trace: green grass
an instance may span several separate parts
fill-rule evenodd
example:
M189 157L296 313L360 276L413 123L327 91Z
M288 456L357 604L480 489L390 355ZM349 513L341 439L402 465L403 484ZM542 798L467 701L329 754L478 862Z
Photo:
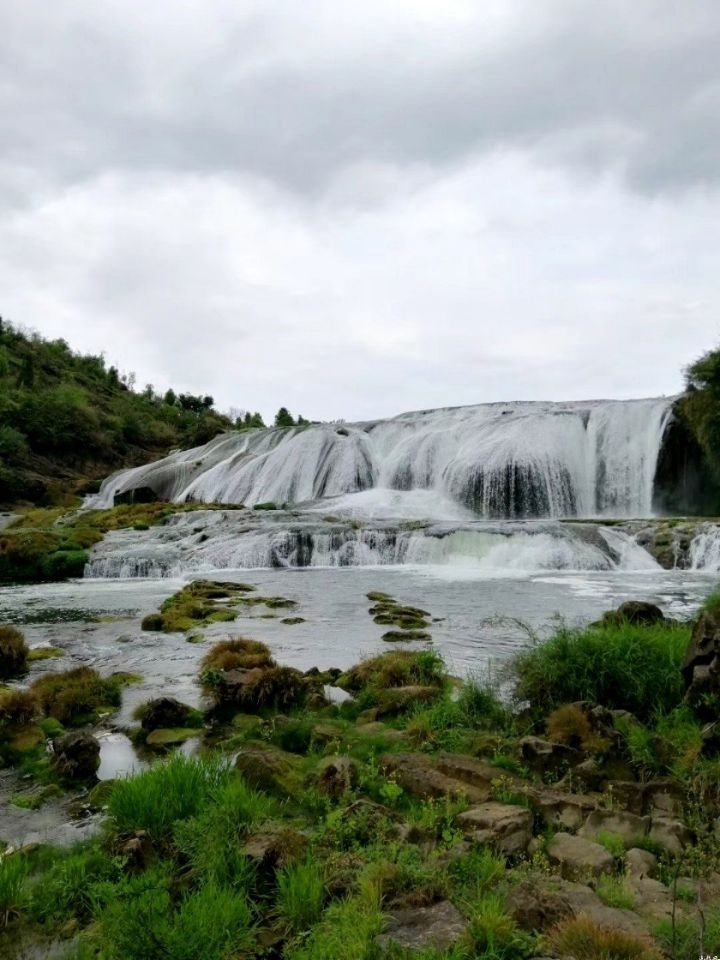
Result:
M307 930L320 919L323 908L325 892L322 870L317 862L310 859L284 867L277 875L277 911L281 922L294 935Z
M598 880L596 888L597 895L602 902L609 907L632 910L635 906L635 895L623 877L602 876Z
M98 840L82 844L59 856L42 877L33 884L29 910L30 916L39 923L62 924L73 918L85 923L92 919L95 886L102 881L118 880L122 876L120 863L109 857Z
M472 907L470 930L477 956L481 956L490 960L519 960L533 955L534 938L522 932L504 909L503 899L495 893L487 893Z
M207 883L185 894L176 905L171 895L169 876L160 868L128 879L121 885L114 888L112 899L99 916L102 931L103 957L109 960L227 960L231 957L246 955L253 942L252 914L246 900L235 892L212 882Z
M639 626L626 623L582 630L563 627L547 641L533 645L518 654L511 662L509 671L514 681L514 696L517 701L528 701L532 710L543 713L568 703L583 700L599 703L610 709L626 709L644 721L661 712L669 712L680 704L684 691L680 668L690 636L690 626L686 624Z
M265 795L249 788L239 775L233 774L230 779L213 790L210 800L199 809L196 815L176 822L173 832L173 840L178 853L187 859L194 871L205 880L216 882L235 889L246 890L252 882L252 863L241 853L241 840L252 826L271 819L276 810L275 801Z
M19 853L7 855L0 853L0 930L4 929L14 920L20 916L27 903L27 882L28 868L25 858Z
M23 634L13 626L5 625L0 625L0 679L10 678L25 673L27 668L29 650Z
M720 910L706 906L704 932L698 918L677 918L674 932L671 920L660 921L653 928L653 933L667 954L677 960L695 960L702 955L707 956L720 955Z
M366 960L370 957L374 938L382 929L381 897L377 885L361 877L359 883L359 892L345 899L332 903L326 910L320 923L313 928L309 936L286 954L287 960Z
M199 760L175 753L167 761L159 762L150 769L139 774L116 783L109 798L108 815L113 828L118 833L145 830L156 840L168 840L176 822L195 816L204 809L216 792L230 782L234 774L221 759Z

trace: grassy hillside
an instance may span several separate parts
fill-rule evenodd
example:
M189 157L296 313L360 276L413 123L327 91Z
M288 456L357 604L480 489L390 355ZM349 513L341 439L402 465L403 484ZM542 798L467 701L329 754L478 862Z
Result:
M36 334L29 334L0 319L0 505L24 501L41 504L59 503L67 493L79 490L117 468L151 461L176 446L187 447L203 443L232 426L231 421L213 409L213 398L168 392L160 397L150 386L140 393L113 367L106 367L103 357L75 354L64 340L47 341Z

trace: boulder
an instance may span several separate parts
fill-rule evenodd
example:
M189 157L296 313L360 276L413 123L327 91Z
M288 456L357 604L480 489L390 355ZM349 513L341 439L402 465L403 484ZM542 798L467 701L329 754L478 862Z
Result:
M171 697L161 697L150 701L145 705L141 723L142 728L149 731L160 729L182 728L187 725L187 719L193 711L189 706Z
M241 848L241 853L254 862L255 866L262 871L270 872L294 862L302 856L307 846L307 839L299 831L289 827L277 826L270 826L249 836Z
M664 849L673 857L681 857L684 849L692 840L692 832L682 821L661 817L653 817L651 823L649 834L649 838Z
M589 816L578 832L579 835L594 840L600 833L609 833L620 837L627 847L631 847L641 838L646 836L650 828L650 817L644 817L624 811L595 810Z
M53 753L52 760L52 765L60 776L68 779L85 780L94 779L100 764L100 743L94 736L80 731L74 731L55 738L52 742Z
M533 772L541 776L547 773L555 775L576 765L582 760L583 754L579 751L561 743L554 742L535 736L526 736L519 741L519 750L522 763Z
M596 876L613 873L615 866L615 861L611 854L601 845L587 839L565 833L558 833L550 841L547 847L547 854L550 862L559 866L562 877L568 880L581 880L591 876Z
M543 888L533 881L526 880L511 889L506 902L506 910L522 930L538 933L545 931L565 919L573 916L573 910L568 899L560 893Z
M286 794L292 791L292 784L298 768L299 762L297 757L284 751L271 747L249 746L243 748L236 757L235 766L250 787L261 790Z
M653 816L669 817L677 819L682 816L686 800L686 790L680 782L669 778L652 780L645 784L643 790L643 808L645 812Z
M549 787L534 787L527 792L530 805L546 826L574 831L578 830L584 823L589 815L598 805L592 797L580 794L573 794Z
M434 767L427 754L413 753L386 754L380 761L380 772L393 775L399 785L409 793L422 798L463 797L474 803L484 802L490 798L490 785L476 786L446 774Z
M442 901L431 906L397 910L387 915L387 931L376 938L378 945L386 950L392 943L407 950L426 950L431 947L438 951L446 951L467 932L468 925L461 913L448 901Z
M339 798L350 791L357 781L358 773L357 763L351 758L347 756L326 757L319 765L315 778L319 791L335 799Z
M612 805L639 815L643 813L645 804L644 797L644 785L635 781L621 780L612 780L605 784L604 793L611 798Z
M661 609L651 602L631 600L623 603L615 610L606 612L598 623L600 625L616 625L624 622L639 625L650 625L665 621L666 619Z
M652 878L657 870L658 858L650 852L640 848L632 848L625 854L626 872L631 879L640 879L645 877Z
M457 821L466 838L480 844L489 844L507 856L518 855L525 852L532 837L532 827L533 823L531 811L523 806L493 802L487 802L472 807L459 815Z
M686 687L685 699L701 720L710 724L717 719L720 702L720 609L702 613L695 625L685 656L682 668L682 672Z

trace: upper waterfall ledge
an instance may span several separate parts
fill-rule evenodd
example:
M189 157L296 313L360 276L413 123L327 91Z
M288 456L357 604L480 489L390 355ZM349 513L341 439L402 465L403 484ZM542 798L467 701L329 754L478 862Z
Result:
M354 508L347 495L354 495L362 515L361 492L373 505L399 517L416 516L422 499L422 517L457 521L471 515L487 518L578 517L651 517L654 479L663 435L672 413L673 397L641 400L556 403L500 403L408 413L391 419L349 424L314 424L306 427L254 430L223 434L202 447L175 452L155 463L117 473L105 480L98 495L88 500L88 506L109 507L119 498L140 491L166 500L256 504L309 504L338 496L344 509Z

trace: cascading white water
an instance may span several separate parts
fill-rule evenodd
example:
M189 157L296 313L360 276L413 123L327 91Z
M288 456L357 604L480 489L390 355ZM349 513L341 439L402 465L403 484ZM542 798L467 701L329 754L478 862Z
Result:
M411 492L426 491L444 503L451 502L484 518L603 516L649 516L652 512L653 479L663 433L671 411L672 399L660 399L574 403L524 403L492 404L409 413L387 420L353 424L320 424L302 428L258 430L222 435L201 448L175 453L156 463L121 472L107 479L88 506L109 507L117 496L145 487L168 500L255 504L270 501L280 504L305 503L380 488Z
M693 570L713 572L720 571L720 526L716 524L706 524L692 539L688 552L689 568Z
M362 528L351 522L279 514L264 518L248 511L196 511L172 516L166 524L146 531L123 530L112 532L93 549L86 577L159 577L238 568L410 565L468 568L488 574L550 570L642 570L658 566L627 534L592 524L571 524L554 521L384 524L371 522Z

